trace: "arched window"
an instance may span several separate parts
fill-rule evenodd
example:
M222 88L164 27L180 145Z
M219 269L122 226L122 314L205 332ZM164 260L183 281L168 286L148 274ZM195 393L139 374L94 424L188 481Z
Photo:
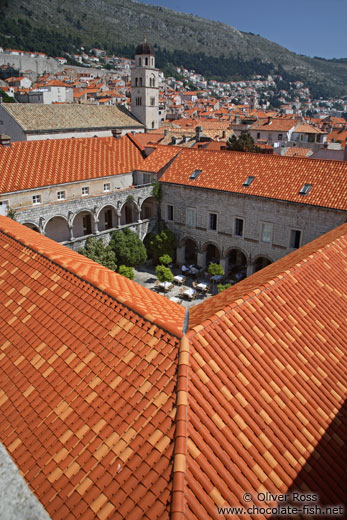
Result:
M138 79L136 76L135 81L135 86L138 86Z
M139 82L139 85L142 86L142 77L140 77L139 80L140 84Z
M145 61L145 65L148 66L148 59L146 56Z

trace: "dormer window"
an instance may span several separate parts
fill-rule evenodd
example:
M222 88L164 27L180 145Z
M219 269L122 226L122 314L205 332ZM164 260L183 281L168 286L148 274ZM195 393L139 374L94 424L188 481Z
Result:
M247 178L243 184L243 186L247 187L250 186L253 181L254 181L255 177L254 176L251 176L247 177Z
M190 175L189 179L193 180L197 179L197 178L202 172L202 170L194 170L192 174Z
M312 187L312 184L304 184L299 192L300 195L308 195L308 194L310 191Z

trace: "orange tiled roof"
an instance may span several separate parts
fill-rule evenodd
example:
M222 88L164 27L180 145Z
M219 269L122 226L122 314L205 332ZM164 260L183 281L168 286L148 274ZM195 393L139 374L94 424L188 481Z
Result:
M319 129L308 124L299 124L294 130L295 133L302 133L321 134L325 134L328 132L325 132Z
M45 186L90 179L129 172L139 167L142 162L141 153L128 137L124 136L120 139L109 137L65 139L18 142L12 143L10 147L0 147L0 193L4 193Z
M275 118L270 121L266 120L268 119L258 121L252 125L251 124L250 130L265 130L270 132L274 131L279 132L283 131L284 132L288 131L296 125L296 121L292 119L279 118Z
M343 210L347 210L347 164L342 161L334 161L314 160L270 155L235 152L220 152L219 151L195 150L183 150L177 158L160 179L163 182L232 192L327 207ZM312 188L306 197L298 194L304 184L312 184ZM192 172L197 169L203 170L196 180L189 179ZM249 175L256 177L248 188L243 185Z
M180 148L176 147L162 146L159 145L143 162L140 169L143 171L158 173L157 172L166 165L176 156L180 153Z
M114 518L146 518L151 520L158 515L168 516L171 488L170 461L173 453L175 398L178 340L154 322L149 313L168 308L168 318L177 317L176 304L169 305L167 300L102 267L98 270L94 263L41 236L4 217L0 217L1 266L0 371L1 375L0 406L1 440L35 493L52 518L79 519L84 515L102 520L112 514ZM134 308L145 307L146 319L129 307L129 298L138 301Z
M340 414L346 390L344 377L347 367L345 353L346 348L345 293L347 287L346 272L347 225L343 225L217 296L213 305L205 302L191 310L190 329L187 335L189 343L189 379L186 470L183 484L186 519L218 518L217 506L240 505L248 507L254 503L263 508L265 504L256 498L258 492L282 493L299 489L318 494L320 504L343 503L344 477L340 458L344 452L344 428ZM241 499L246 491L254 498L247 504ZM260 515L255 518L264 518L272 515Z
M241 504L244 491L282 493L294 489L318 491L323 502L341 504L343 487L340 459L344 451L339 414L343 398L346 363L342 355L345 348L344 309L347 233L347 223L191 310L188 334L182 336L183 308L5 217L0 217L0 309L0 366L1 378L0 403L1 439L53 520L64 518L137 518L186 519L219 518L217 506ZM319 469L310 459L311 454L319 456Z
M284 155L287 157L307 157L311 155L312 155L313 152L311 148L303 148L294 146L289 148L288 149Z

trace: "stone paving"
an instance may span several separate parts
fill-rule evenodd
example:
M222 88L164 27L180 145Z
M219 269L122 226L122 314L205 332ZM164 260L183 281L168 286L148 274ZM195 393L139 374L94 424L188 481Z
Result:
M165 294L157 289L155 285L157 278L155 272L155 268L151 263L147 262L146 264L134 270L135 276L134 281L151 290L155 290L169 298L175 297L179 297L179 293L182 288L192 288L192 281L200 281L209 282L206 276L203 275L195 277L194 279L190 276L186 276L186 282L182 285L173 284L173 288ZM180 298L180 304L187 308L194 306L209 298L217 293L217 287L212 285L212 291L204 294L198 293L196 298L191 301L185 298ZM172 267L172 271L174 275L182 274L181 270L177 267Z

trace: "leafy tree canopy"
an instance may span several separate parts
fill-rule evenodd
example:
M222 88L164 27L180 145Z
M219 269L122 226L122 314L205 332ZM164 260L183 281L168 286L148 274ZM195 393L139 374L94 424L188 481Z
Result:
M209 265L208 269L208 273L212 275L213 276L224 276L224 271L223 267L219 264L211 262Z
M255 145L253 138L249 135L247 131L243 130L238 138L234 135L230 136L228 140L226 141L226 145L228 149L233 151L250 152L261 152L261 149Z
M165 226L159 234L151 233L147 236L145 240L145 244L147 249L148 256L153 259L155 264L162 255L168 254L172 258L174 255L177 242L176 238L173 232L168 229Z
M171 282L173 281L173 274L171 270L169 268L162 265L158 265L156 268L156 274L159 281L162 282L166 281Z
M124 265L120 265L118 271L119 274L126 277L131 280L135 279L134 278L134 271L133 267L129 267Z
M169 254L166 254L162 255L159 259L160 263L165 265L169 265L172 261L172 259Z
M78 252L83 255L108 268L116 272L117 266L117 260L115 254L112 250L110 246L105 246L103 240L91 237L87 239L85 246L79 249Z
M146 248L135 232L127 228L123 231L115 231L112 235L109 245L113 250L120 265L135 267L143 264L147 258Z
M1 89L0 90L0 96L2 97L2 101L5 103L15 103L15 99L7 94L6 92Z

